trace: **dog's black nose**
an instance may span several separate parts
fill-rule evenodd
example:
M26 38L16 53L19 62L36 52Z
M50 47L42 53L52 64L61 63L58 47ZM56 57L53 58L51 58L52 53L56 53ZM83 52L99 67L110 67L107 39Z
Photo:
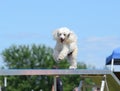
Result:
M62 37L61 39L60 39L62 43L64 40Z

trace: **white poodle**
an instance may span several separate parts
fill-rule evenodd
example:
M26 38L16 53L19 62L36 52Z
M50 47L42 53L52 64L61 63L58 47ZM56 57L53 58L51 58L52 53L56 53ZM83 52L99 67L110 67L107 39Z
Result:
M68 62L69 60L70 65L69 69L76 69L77 67L77 60L76 62L78 48L77 45L77 37L76 36L72 31L65 27L61 28L60 28L54 31L53 34L54 38L56 41L56 47L55 45L53 56L56 62L60 62L58 61L65 59L63 58L67 58Z

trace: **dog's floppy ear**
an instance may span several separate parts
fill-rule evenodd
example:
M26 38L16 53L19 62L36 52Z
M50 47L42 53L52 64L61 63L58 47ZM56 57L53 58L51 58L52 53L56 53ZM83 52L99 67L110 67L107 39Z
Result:
M71 32L67 35L68 39L69 42L73 42L77 40L77 38L75 34L71 31L69 31Z
M73 32L71 30L67 36L69 38L73 36Z
M69 38L71 34L70 32L67 36Z
M54 30L56 31L53 31L53 37L56 41L58 37L58 30Z

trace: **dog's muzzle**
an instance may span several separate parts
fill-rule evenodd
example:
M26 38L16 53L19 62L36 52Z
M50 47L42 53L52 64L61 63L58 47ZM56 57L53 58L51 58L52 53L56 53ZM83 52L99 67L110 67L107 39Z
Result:
M65 40L62 38L60 38L60 41L63 42Z

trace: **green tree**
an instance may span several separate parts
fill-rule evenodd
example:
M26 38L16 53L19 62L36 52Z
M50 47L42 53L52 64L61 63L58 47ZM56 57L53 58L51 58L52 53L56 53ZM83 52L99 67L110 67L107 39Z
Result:
M52 56L53 51L52 48L48 47L47 47L44 45L37 45L33 44L32 46L24 45L17 46L15 45L12 46L7 49L5 49L2 53L3 57L7 67L10 69L50 69L54 66L52 65L59 65L59 68L68 68L69 66L69 65L66 60L64 60L58 64L56 64ZM9 76L8 79L8 84L7 91L31 91L33 89L35 91L39 91L41 88L44 91L50 91L53 81L53 76ZM76 86L78 86L79 82L81 79L82 78L78 75L68 75L64 76L61 76L61 77L63 81L64 91L70 91ZM83 63L78 63L78 68L83 69L87 68L85 64ZM89 80L88 84L90 82Z
M14 45L10 47L11 48L6 49L2 52L3 56L5 62L7 67L10 69L35 69L52 68L52 64L53 66L54 64L53 58L51 52L52 54L52 49L43 45L32 45L31 47L27 45L27 46L25 45L21 46L23 45L17 46ZM8 77L8 86L7 90L10 91L31 91L32 89L36 91L39 91L40 89L44 89L44 91L49 91L50 87L49 85L51 85L52 81L51 77L45 76L10 76L12 77ZM45 87L48 86L47 88Z
M18 46L14 45L10 47L11 48L5 49L2 53L3 57L7 67L10 69L45 69L43 68L47 69L52 68L53 65L57 65L53 59L52 54L53 51L52 48L47 47L43 45L34 45L30 46L26 45L22 45ZM45 91L49 91L50 88L51 90L51 86L53 81L52 76L21 76L11 76L9 77L8 78L8 86L7 90L10 91L31 91L32 89L36 91L39 91L37 90L43 89ZM65 68L66 61L64 61L60 63L60 67L64 67Z

